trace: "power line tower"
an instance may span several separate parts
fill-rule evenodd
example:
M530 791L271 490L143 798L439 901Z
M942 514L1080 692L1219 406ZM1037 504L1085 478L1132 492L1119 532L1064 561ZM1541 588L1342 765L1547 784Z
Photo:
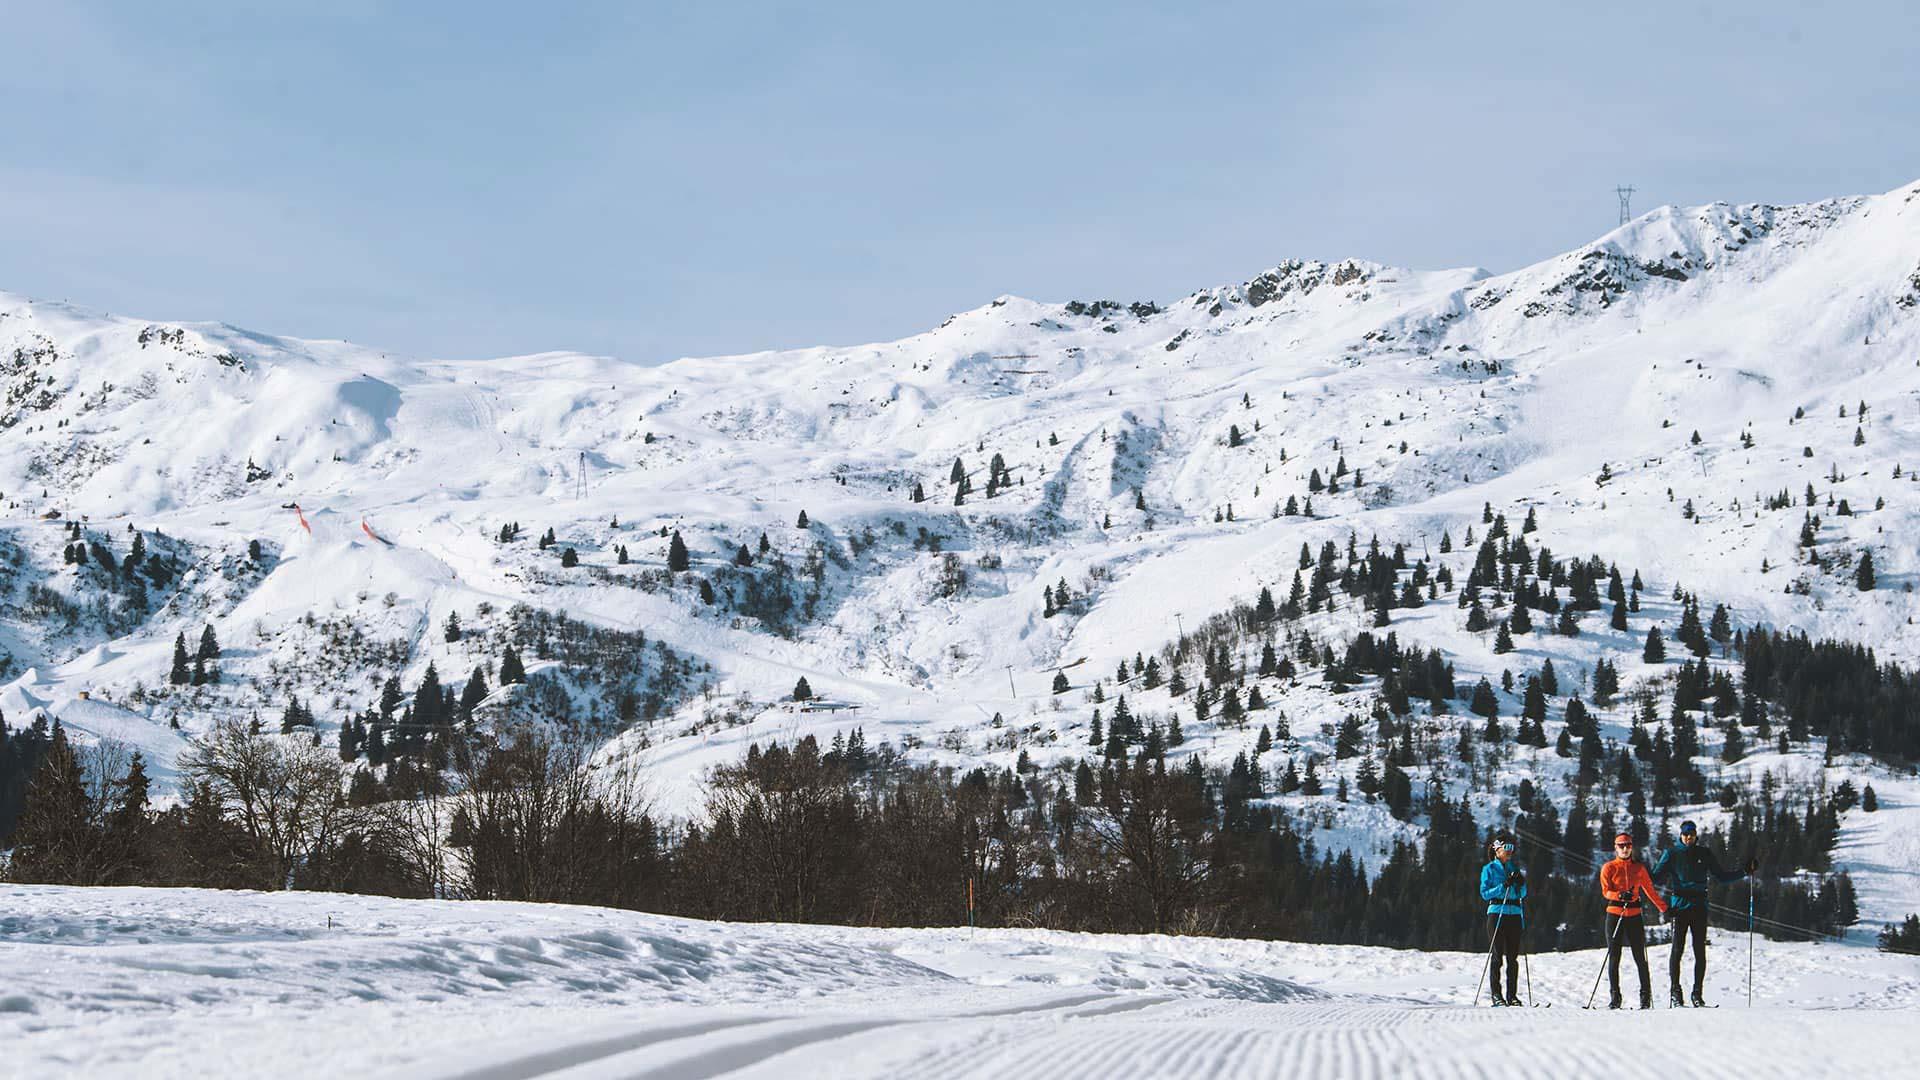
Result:
M1625 225L1631 220L1630 201L1635 189L1632 185L1618 186L1615 188L1619 203L1619 225Z
M586 477L587 461L584 451L579 454L576 476L575 493L576 500L584 501L587 493L587 481Z

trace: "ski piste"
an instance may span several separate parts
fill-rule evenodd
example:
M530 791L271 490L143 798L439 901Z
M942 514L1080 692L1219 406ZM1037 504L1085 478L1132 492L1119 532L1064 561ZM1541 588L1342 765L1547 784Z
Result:
M714 1063L729 1059L742 1074L848 1078L1029 1076L1081 1080L1121 1077L1330 1075L1445 1080L1484 1075L1584 1075L1623 1031L1678 1076L1904 1076L1893 1055L1920 1056L1920 1027L1904 1022L1920 1004L1912 957L1881 953L1859 942L1757 943L1756 1010L1727 1007L1725 1017L1658 1017L1613 1023L1560 1009L1589 979L1599 950L1535 954L1537 1008L1462 1021L1477 954L1261 941L1006 929L895 929L787 924L722 924L586 906L415 900L323 893L264 893L0 884L0 1002L33 1001L36 1012L0 1011L0 1075L168 1080L213 1074L287 1077L375 1075L441 1080L542 1076L721 1075ZM1707 994L1739 994L1743 971L1710 972ZM253 994L276 995L286 1012L234 1014ZM1489 1048L1491 1031L1524 1032L1511 1049Z

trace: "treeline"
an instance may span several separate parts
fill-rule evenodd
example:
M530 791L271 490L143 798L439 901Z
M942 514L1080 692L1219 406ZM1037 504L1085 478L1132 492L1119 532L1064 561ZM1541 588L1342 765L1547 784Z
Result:
M1913 760L1920 757L1920 724L1913 720L1920 712L1920 675L1895 663L1879 663L1870 647L1836 640L1811 641L1806 635L1757 628L1744 638L1744 683L1749 694L1775 704L1786 714L1792 736L1798 741L1810 734L1826 737L1829 755L1849 751Z
M1147 751L1059 768L960 771L907 764L889 747L868 748L863 738L755 747L712 775L702 823L666 829L652 817L633 775L613 765L590 769L581 750L527 733L503 743L479 735L462 753L453 794L370 803L339 796L347 764L316 746L223 723L181 759L185 802L155 814L138 757L122 767L99 750L75 750L56 725L14 840L13 878L23 881L321 889L384 894L600 904L703 918L881 925L1037 926L1085 931L1190 933L1405 947L1479 949L1485 925L1476 883L1486 838L1464 800L1452 803L1432 785L1419 805L1429 821L1420 843L1397 842L1374 880L1350 852L1326 852L1269 800L1261 771L1242 756L1222 771L1191 755L1178 765ZM1613 822L1592 828L1582 809L1562 828L1550 803L1527 794L1522 847L1535 883L1528 910L1536 949L1597 945L1602 921L1590 865ZM1793 848L1768 840L1762 915L1808 933L1830 933L1854 917L1844 875L1807 887L1786 875L1822 868L1833 835L1828 817L1801 818L1784 797L1737 817L1731 834L1709 838L1742 859L1752 832L1803 837Z
M30 778L45 755L51 743L51 733L44 716L38 717L30 727L17 730L10 729L4 717L0 715L0 840L10 835L17 824Z

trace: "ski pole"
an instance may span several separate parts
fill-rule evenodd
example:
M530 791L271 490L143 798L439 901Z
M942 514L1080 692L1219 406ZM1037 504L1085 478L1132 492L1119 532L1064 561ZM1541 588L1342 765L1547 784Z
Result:
M1749 965L1747 985L1748 1005L1750 1009L1752 1004L1754 956L1754 894L1753 875L1749 872Z
M1521 905L1521 914L1522 934L1521 949L1528 993L1528 1004L1530 1008L1534 1006L1533 996L1531 992L1530 969L1530 951L1526 938L1526 920L1523 901Z
M1473 1005L1477 1007L1481 986L1490 980L1497 946L1499 926L1504 917L1504 910L1496 914L1496 920L1489 947L1487 964L1477 985Z
M1597 990L1601 976L1605 974L1612 949L1613 942L1624 922L1625 916L1615 916L1616 920L1615 926L1609 936L1607 950L1603 955L1600 971L1597 972L1586 1008L1591 1009Z

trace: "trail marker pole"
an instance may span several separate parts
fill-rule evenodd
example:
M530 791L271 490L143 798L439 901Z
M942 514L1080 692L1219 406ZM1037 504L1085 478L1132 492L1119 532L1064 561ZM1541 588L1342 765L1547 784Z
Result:
M1751 1009L1752 1003L1754 957L1754 896L1753 875L1749 873L1749 964L1747 986L1748 1005Z
M967 911L969 924L970 940L972 939L975 927L975 880L970 874L967 884Z

